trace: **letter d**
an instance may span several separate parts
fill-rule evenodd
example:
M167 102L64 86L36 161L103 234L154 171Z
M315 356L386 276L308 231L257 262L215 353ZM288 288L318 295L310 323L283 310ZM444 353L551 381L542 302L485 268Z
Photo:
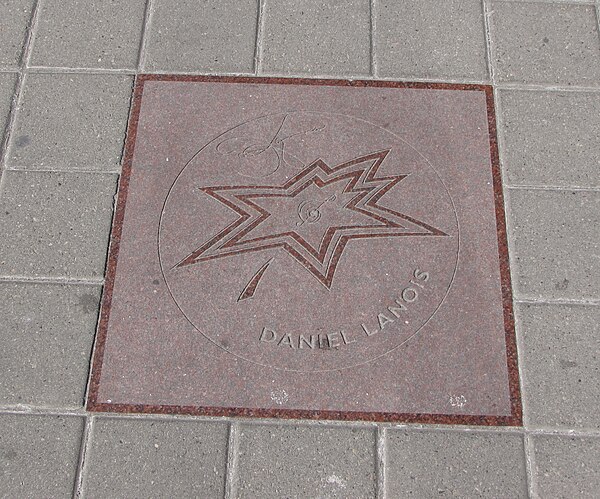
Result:
M262 332L260 336L259 341L266 342L273 342L275 341L277 336L276 335L275 331L268 329L265 327Z

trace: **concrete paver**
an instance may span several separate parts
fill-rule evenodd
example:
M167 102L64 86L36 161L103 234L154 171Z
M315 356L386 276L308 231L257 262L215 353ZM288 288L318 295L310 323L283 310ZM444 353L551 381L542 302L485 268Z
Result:
M597 497L600 486L600 470L598 466L600 459L600 438L596 437L585 438L572 436L536 435L533 439L534 444L536 491L540 497L551 499L556 498L577 497L583 499L592 499Z
M0 496L5 497L51 497L56 498L71 497L74 490L84 418L76 417L3 414L0 417Z
M258 3L253 0L210 0L200 3L194 0L184 0L176 2L165 0L158 0L153 3L147 37L144 70L149 71L185 72L249 73L254 72L254 61Z
M590 429L600 430L600 415L596 409L600 406L600 387L598 383L600 342L600 307L576 305L529 305L521 304L518 308L518 329L522 336L523 348L521 355L521 367L529 425L546 428L551 427Z
M75 74L30 74L25 77L24 88L9 146L9 165L14 168L115 171L119 168L132 85L131 77L119 75Z
M2 19L2 28L0 31L0 67L16 68L19 64L23 50L23 45L25 41L26 31L29 26L34 0L9 0L0 3L0 19Z
M140 419L98 418L94 421L83 482L83 493L85 497L207 497L222 497L224 492L227 437L227 425L220 423L185 421L156 421Z
M370 74L369 4L368 0L345 0L333 2L324 2L317 0L298 2L294 0L265 1L264 15L264 43L261 55L261 70L267 74L316 75L325 76L363 76Z
M145 0L129 0L125 2L108 2L100 0L89 1L81 0L45 0L41 5L38 17L36 33L33 43L31 62L32 66L86 68L132 68L136 68L145 9Z
M531 3L493 2L491 20L492 46L492 57L495 62L498 80L504 82L600 86L600 43L596 13L593 5L571 5L551 3Z
M600 238L600 193L587 191L551 190L533 190L511 189L508 194L510 213L509 217L511 229L509 237L513 245L512 263L513 285L517 297L549 298L554 299L600 299L600 258L588 258L597 252Z
M4 234L0 241L0 276L100 278L103 274L112 214L113 197L116 189L116 175L96 174L6 171L3 175L3 183L0 195L0 233Z
M417 2L397 2L393 0L384 0L376 4L376 21L375 43L378 74L383 77L437 79L462 79L480 81L486 81L488 77L482 2L478 0L453 0L441 2L434 0L428 0Z
M502 123L499 130L502 142L502 163L506 173L506 179L510 184L529 185L600 187L600 148L596 147L600 131L600 93L594 92L577 93L573 92L545 92L503 90L499 91L499 104L502 114Z
M523 438L518 434L497 434L485 432L472 433L461 431L415 431L407 430L388 430L386 448L389 465L386 471L386 491L390 497L435 497L439 496L464 497L505 497L518 498L527 496L527 483L525 466Z
M253 425L242 425L239 431L239 458L235 497L287 497L291 498L308 497L350 497L371 498L375 497L376 452L375 433L373 429L286 425Z
M89 370L89 360L97 321L100 286L87 286L7 282L0 282L0 361L2 365L0 372L0 406L12 406L21 405L77 408L83 406L87 374Z

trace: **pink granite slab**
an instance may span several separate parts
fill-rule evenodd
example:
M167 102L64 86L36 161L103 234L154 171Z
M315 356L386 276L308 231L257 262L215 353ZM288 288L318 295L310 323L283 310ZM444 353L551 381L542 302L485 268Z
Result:
M492 92L490 86L315 80L199 77L143 75L137 79L113 232L88 407L97 411L152 412L521 425L521 411L501 180L498 165Z

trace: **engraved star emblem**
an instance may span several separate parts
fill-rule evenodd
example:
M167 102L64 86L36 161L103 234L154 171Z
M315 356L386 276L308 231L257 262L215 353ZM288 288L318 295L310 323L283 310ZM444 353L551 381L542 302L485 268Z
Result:
M319 158L282 185L213 186L199 188L206 194L237 214L237 219L178 263L174 268L183 267L215 259L246 253L281 248L314 276L322 284L329 289L346 246L352 240L373 238L419 236L448 236L444 232L424 222L380 204L386 194L396 187L408 174L377 176L378 170L390 151L386 150L353 159L332 168ZM240 299L252 296L269 263L270 259L256 274L241 295Z

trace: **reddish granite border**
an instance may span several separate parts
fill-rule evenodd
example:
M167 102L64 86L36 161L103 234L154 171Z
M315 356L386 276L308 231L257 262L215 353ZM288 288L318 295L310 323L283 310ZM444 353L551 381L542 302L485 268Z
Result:
M499 161L493 89L490 85L356 80L199 76L142 74L137 76L135 81L123 161L123 168L118 187L118 200L113 222L105 282L88 389L87 411L99 412L177 414L212 416L224 416L359 421L498 426L522 426L522 410L509 262L501 171ZM472 90L485 92L486 96L499 254L503 301L507 360L511 401L511 416L455 415L311 410L231 408L190 406L99 403L97 398L108 326L112 295L135 144L143 89L145 81L167 81L276 84L429 89L442 90Z

